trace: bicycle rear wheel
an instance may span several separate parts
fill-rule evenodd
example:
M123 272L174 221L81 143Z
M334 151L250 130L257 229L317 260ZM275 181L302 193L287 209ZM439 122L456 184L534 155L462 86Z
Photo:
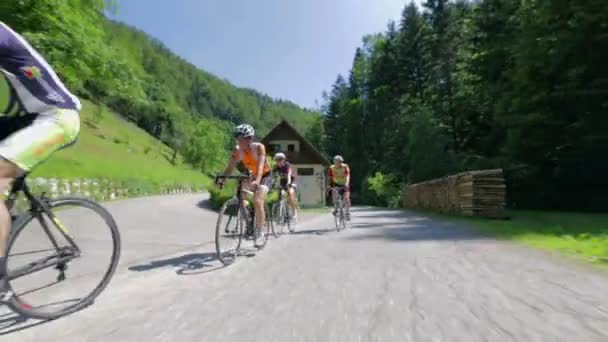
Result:
M46 201L48 211L28 212L19 217L13 226L5 257L8 277L8 289L10 297L7 303L14 311L27 317L42 319L54 319L80 310L90 305L109 283L116 269L120 256L120 235L115 222L110 213L100 205L90 200L82 198L60 198ZM73 282L75 291L68 291L66 286L68 277ZM88 227L82 234L77 234L71 229ZM93 260L93 267L84 266L85 260ZM110 249L104 256L104 246ZM77 296L72 292L83 293ZM48 290L56 290L49 294Z
M234 262L239 254L243 235L244 228L248 218L244 218L237 198L232 198L223 204L219 212L216 227L215 241L217 257L224 265L228 265Z

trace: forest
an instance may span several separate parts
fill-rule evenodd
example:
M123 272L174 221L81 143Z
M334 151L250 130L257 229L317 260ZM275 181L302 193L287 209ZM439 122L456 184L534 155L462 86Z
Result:
M224 80L198 68L173 53L159 41L136 29L125 24L109 20L107 14L120 9L120 2L116 0L19 0L0 2L0 19L21 34L47 58L60 77L78 96L107 106L128 120L133 122L172 148L175 154L180 153L192 166L203 171L213 170L223 163L229 146L233 142L229 135L232 124L244 122L253 124L261 137L283 118L288 120L302 131L306 131L318 115L315 111L301 108L287 100L275 99L251 89L238 88Z
M465 1L425 0L420 8L411 2L403 10L399 22L390 22L385 32L365 36L360 47L355 50L351 71L345 76L339 75L325 98L323 114L308 132L308 137L328 155L342 154L352 169L355 199L360 202L396 206L402 186L471 169L504 168L508 187L508 205L517 208L576 210L608 210L608 118L608 0L534 0L518 1L496 0Z

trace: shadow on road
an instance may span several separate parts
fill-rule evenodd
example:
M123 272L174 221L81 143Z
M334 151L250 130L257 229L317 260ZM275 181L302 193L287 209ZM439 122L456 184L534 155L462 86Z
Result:
M368 232L351 236L351 240L381 239L406 242L411 241L415 241L434 240L438 241L459 240L474 240L489 239L490 237L459 225L416 215L412 213L401 211L387 211L385 212L378 212L374 215L370 214L362 214L356 215L351 223L351 229L363 231L368 229Z
M176 274L181 275L201 274L213 271L224 267L217 259L216 253L193 253L167 259L155 260L148 263L129 267L129 271L142 272L162 268L170 266L176 269Z
M212 211L216 212L219 211L212 207L210 199L204 199L197 203L196 205L198 208Z
M336 231L335 227L331 227L333 228L325 229L303 230L298 230L292 233L286 235L323 235L334 232Z

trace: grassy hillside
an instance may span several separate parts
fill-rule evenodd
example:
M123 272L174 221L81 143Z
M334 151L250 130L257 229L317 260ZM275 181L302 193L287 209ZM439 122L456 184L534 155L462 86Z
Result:
M176 165L171 164L172 150L133 124L126 121L114 113L109 111L105 108L85 101L81 119L81 134L78 141L74 146L58 152L50 160L35 171L33 175L63 177L106 177L114 179L136 179L152 181L159 183L177 183L206 184L209 179L202 174L193 170L183 163L180 157L176 158Z
M34 171L33 176L68 178L85 177L103 177L119 180L135 179L157 183L173 183L208 184L208 178L199 172L193 170L185 164L179 155L176 159L176 165L171 164L172 150L144 131L106 108L83 100L83 110L81 114L81 133L76 144L53 155L49 160ZM4 108L7 100L7 91L5 82L0 80L0 108Z

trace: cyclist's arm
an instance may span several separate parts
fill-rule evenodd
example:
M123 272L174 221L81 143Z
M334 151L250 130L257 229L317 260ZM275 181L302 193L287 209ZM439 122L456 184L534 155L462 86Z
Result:
M230 176L239 161L238 155L238 151L236 149L232 154L228 164L224 172L225 177L226 176Z
M345 187L348 187L350 183L350 170L349 166L346 166L345 171Z
M256 183L260 184L262 179L264 168L264 166L266 162L266 153L265 148L263 144L259 144L258 147L259 148L258 155L261 156L258 161L257 172Z
M288 169L286 185L289 186L291 184L292 170L291 166L289 166Z

